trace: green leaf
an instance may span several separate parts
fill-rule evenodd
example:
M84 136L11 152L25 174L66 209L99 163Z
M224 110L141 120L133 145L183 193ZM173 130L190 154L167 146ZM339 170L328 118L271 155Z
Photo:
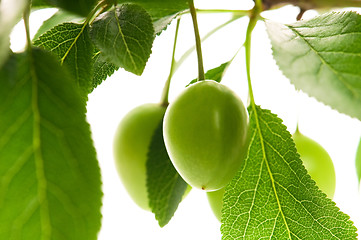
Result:
M101 14L93 23L90 30L90 35L93 41L102 54L106 61L112 63L116 66L124 68L126 70L138 75L141 75L150 56L152 46L154 38L154 31L151 19L148 13L140 6L132 4L124 4L118 8Z
M47 0L32 0L32 7L39 8L47 7L51 7L52 6L48 3L49 1Z
M250 143L247 157L243 162L240 170L233 179L226 187L222 212L222 224L221 229L224 240L233 239L318 239L356 239L357 233L355 228L347 215L341 212L325 194L321 192L307 173L297 152L291 135L278 117L267 110L264 110L257 106L252 105L249 109L250 119Z
M278 65L282 71L296 87L342 113L361 119L361 41L361 16L354 12L345 12L343 13L328 13L307 21L302 21L288 25L284 25L272 22L267 22L266 24L273 49L273 55Z
M113 64L106 61L104 59L99 51L98 51L94 54L93 58L94 66L94 70L91 93L98 85L99 85L105 80L112 75L115 71L119 69L119 67L117 67Z
M70 76L59 64L55 57L40 49L32 49L24 53L13 55L0 70L0 209L0 239L44 239L63 240L96 239L100 226L101 215L100 211L102 194L101 190L100 171L92 141L89 125L86 121L86 109L77 89Z
M92 60L93 52L93 45L88 34L88 28L86 25L71 23L65 23L55 27L41 36L33 43L36 45L44 48L56 54L60 60L61 64L64 64L70 71L74 79L81 90L84 97L91 91L93 75L93 64Z
M118 0L119 3L124 3L129 2L141 5L144 8L148 11L154 21L156 21L164 17L175 14L182 11L186 9L188 9L188 1L186 0Z
M43 23L38 30L33 39L33 41L37 40L40 36L53 28L58 25L63 24L61 23L72 21L78 18L80 18L79 17L69 12L61 10L60 10L55 13L55 14L45 21Z
M33 0L32 3L32 7L44 8L45 7L55 7L75 13L80 15L86 17L95 6L97 0Z
M152 18L156 34L159 34L162 30L166 28L169 23L178 16L179 13L187 9L188 9L188 5L187 0L118 0L119 4L120 3L130 2L141 5L144 9L145 8Z
M224 73L228 67L230 65L231 61L227 61L229 62L224 63L217 67L207 71L205 74L205 79L209 80L213 80L220 83L223 77ZM198 79L194 79L185 87L187 87L192 84L198 81Z
M163 139L163 120L155 131L150 144L146 166L147 168L147 186L149 202L149 205L159 224L162 228L170 221L174 214L186 191L188 185L181 177L175 169L169 158Z
M28 2L27 0L14 0L10 1L0 1L0 57L0 68L9 56L10 52L10 35L13 28L16 24L21 18L23 12ZM11 11L8 10L11 9Z
M160 35L162 31L166 29L170 23L180 15L180 13L175 13L177 14L170 15L159 19L153 22L154 30L156 35Z

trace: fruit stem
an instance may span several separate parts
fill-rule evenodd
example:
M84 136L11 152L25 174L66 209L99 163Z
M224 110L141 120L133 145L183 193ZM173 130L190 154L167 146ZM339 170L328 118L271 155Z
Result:
M254 105L255 102L252 88L251 79L250 67L251 57L251 43L252 33L256 25L259 18L259 16L262 10L262 4L261 0L256 0L256 4L251 15L250 14L250 18L247 30L245 43L244 44L245 48L246 66L247 76L249 91L250 104Z
M180 22L180 18L178 18L176 27L174 40L172 57L170 71L169 75L163 89L161 100L161 105L165 107L167 107L169 104L168 98L169 94L170 83L175 71L175 67L176 63L175 58L175 54L178 36Z
M194 6L194 2L193 0L189 0L188 3L189 3L189 7L192 18L195 36L196 45L196 49L198 60L198 81L204 80L205 78L203 63L202 51L201 46L201 40L198 27L197 16L196 10Z
M216 27L206 34L201 40L203 42L206 40L215 33L229 24L238 19L244 16L242 15L233 15L231 19L227 21ZM194 50L196 46L192 46L182 55L176 63L174 71L176 72L178 69L182 64L189 56Z
M32 1L30 0L26 7L25 8L23 15L23 19L25 27L26 35L27 45L27 49L31 49L32 44L31 40L30 31L29 19L30 15L30 11L32 3Z

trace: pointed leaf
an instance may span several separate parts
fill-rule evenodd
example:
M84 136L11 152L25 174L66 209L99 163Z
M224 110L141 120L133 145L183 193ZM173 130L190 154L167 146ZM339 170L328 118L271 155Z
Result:
M228 67L231 62L232 61L227 61L229 62L224 63L217 67L209 70L205 73L205 79L212 80L213 80L220 83L223 77L224 73ZM192 84L198 81L198 79L194 79L185 87L187 87Z
M118 67L117 67L113 64L108 62L102 57L100 52L98 51L94 54L93 58L94 66L94 71L92 83L91 92L99 85L116 71L120 68Z
M61 23L73 21L79 17L70 12L62 10L59 10L42 24L33 38L33 41L37 40L39 37L45 33L58 25L63 24Z
M154 38L154 31L151 19L148 13L140 6L132 4L124 4L118 8L102 14L93 22L90 31L91 38L106 60L116 66L124 68L126 70L138 75L141 75L150 56L152 46Z
M157 129L156 129L149 148L147 164L147 185L149 201L149 205L159 224L162 228L170 221L174 214L186 191L188 185L181 177L175 169L169 158L163 139L163 120Z
M90 128L85 115L86 109L77 89L70 76L52 55L40 49L33 49L25 53L13 55L0 70L0 209L0 239L44 239L63 240L96 239L100 226L101 190L100 171L91 138Z
M344 113L361 120L361 49L361 16L354 12L345 12L343 13L328 13L307 21L302 21L288 25L284 25L272 22L267 22L268 33L271 40L274 58L282 71L296 87L342 113Z
M82 24L68 23L64 23L57 26L39 37L34 44L40 47L42 47L54 53L59 57L61 64L65 64L72 74L75 80L79 86L84 96L86 96L90 91L92 84L93 65L92 61L93 49L93 45L88 34L88 27Z
M160 35L162 32L162 31L166 29L170 23L180 15L180 12L179 12L172 15L167 16L154 21L153 22L154 30L156 35Z
M278 117L267 110L263 110L257 106L251 106L249 110L250 114L250 143L247 157L243 162L240 170L226 188L224 199L224 206L222 210L222 225L221 230L223 235L222 239L311 239L356 239L356 229L348 216L340 211L330 199L316 187L315 183L307 173L297 152L291 135Z

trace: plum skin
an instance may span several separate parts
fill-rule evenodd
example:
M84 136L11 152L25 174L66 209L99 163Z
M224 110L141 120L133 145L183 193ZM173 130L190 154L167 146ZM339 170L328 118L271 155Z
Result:
M224 187L233 177L239 168L246 152L248 132L248 118L247 113L241 100L234 92L227 87L214 81L208 80L204 80L193 84L186 88L169 106L165 114L163 125L163 134L166 147L171 160L176 169L186 182L193 187L209 191L217 190Z
M213 213L218 220L221 221L221 217L222 213L221 213L223 205L223 199L225 191L225 188L223 188L216 191L208 192L207 193L207 198L210 206L213 212Z
M118 174L125 188L132 199L138 206L146 210L150 210L149 205L146 184L146 165L148 148L155 130L160 124L165 112L166 108L159 104L149 103L137 107L129 112L121 121L116 132L113 145L115 163Z
M325 149L319 144L313 140L302 134L297 130L293 135L293 139L295 143L297 150L304 165L309 174L316 184L329 198L333 198L335 190L336 182L335 172L333 163L331 158Z

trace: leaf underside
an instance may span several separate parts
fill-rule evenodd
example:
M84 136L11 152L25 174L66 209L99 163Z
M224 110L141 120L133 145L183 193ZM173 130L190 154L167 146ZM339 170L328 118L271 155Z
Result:
M291 135L278 117L267 110L263 110L257 106L249 107L250 117L250 143L247 157L243 163L240 170L226 188L222 213L222 224L221 229L224 240L233 239L340 239L356 239L356 229L348 216L340 211L331 200L327 198L325 194L321 192L307 173L296 151Z
M36 33L33 38L33 41L37 40L40 36L49 31L58 25L62 24L66 22L71 22L75 20L79 20L79 17L76 15L70 12L62 10L59 10L49 18L46 20L45 20Z
M98 50L94 55L93 57L94 67L94 71L91 89L90 92L91 92L99 85L109 77L116 71L120 68L118 66L117 68L114 64L107 62L103 57L102 59L101 54Z
M208 70L205 74L205 79L209 80L213 80L219 83L220 83L222 79L224 74L231 62L232 61L228 61L215 68ZM185 87L187 87L192 84L197 82L198 80L199 79L194 79Z
M149 205L159 224L162 228L170 221L183 197L188 185L181 177L175 169L170 160L163 139L162 122L156 129L152 139L147 157L147 186L149 202Z
M341 13L328 13L307 21L301 21L288 25L284 25L268 21L266 23L268 33L271 40L274 57L280 69L285 74L295 86L313 97L339 111L361 120L361 21L361 16L354 12L345 12Z
M35 45L48 50L55 54L59 59L59 61L67 67L71 73L73 78L79 87L83 95L86 96L91 91L93 79L93 64L92 59L94 50L93 49L93 45L88 34L88 27L82 24L68 23L64 23L56 26L39 37L34 43Z
M0 71L0 209L0 239L46 239L63 240L96 239L100 226L101 215L100 211L102 194L101 189L100 172L93 143L90 136L90 128L85 115L86 109L77 88L69 75L53 56L43 50L34 48L24 53L12 55Z
M147 12L140 6L133 4L124 4L119 7L100 15L93 23L90 29L90 36L97 48L100 50L103 57L106 61L135 74L141 75L150 56L154 38L154 30L151 18Z

